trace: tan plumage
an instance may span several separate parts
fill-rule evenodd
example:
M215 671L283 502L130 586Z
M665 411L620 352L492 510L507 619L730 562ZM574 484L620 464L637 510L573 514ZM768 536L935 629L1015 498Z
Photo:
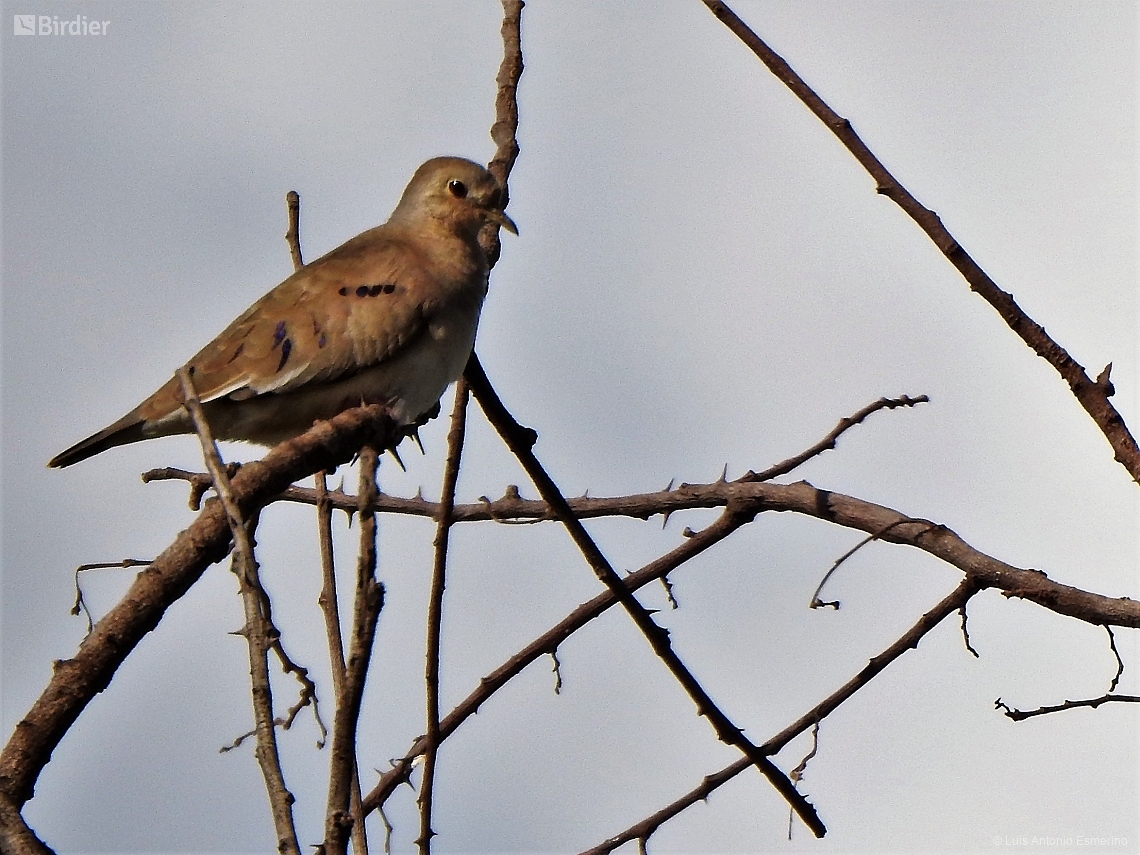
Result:
M502 191L493 176L476 163L446 156L428 161L417 170L387 223L357 236L296 272L250 307L187 363L211 428L218 438L273 445L307 430L313 423L363 402L388 404L401 423L412 424L437 403L445 388L460 375L472 349L481 306L487 289L488 262L476 236L490 222L517 233L514 223L502 211ZM116 446L161 436L193 432L175 377L120 420L56 456L47 465L62 468Z

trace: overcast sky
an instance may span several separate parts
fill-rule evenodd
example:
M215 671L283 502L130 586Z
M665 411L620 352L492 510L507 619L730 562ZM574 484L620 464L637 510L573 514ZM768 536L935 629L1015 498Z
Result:
M759 469L815 443L842 418L882 395L930 395L927 406L877 415L793 477L943 523L989 555L1101 594L1140 597L1137 489L1059 377L1020 342L826 130L697 0L531 1L525 9L520 145L509 210L522 236L505 235L476 346L507 407L542 436L535 450L567 494L616 495ZM4 738L83 637L86 622L70 615L77 564L154 556L192 519L182 485L138 481L149 467L201 467L195 439L173 438L114 450L62 472L43 467L49 457L130 410L252 301L289 274L284 193L301 193L303 252L312 259L387 217L415 166L440 153L489 160L501 11L497 2L2 2L2 701ZM1006 291L1094 374L1112 361L1118 410L1137 432L1137 10L1134 2L879 2L735 0L734 8L814 86ZM787 806L756 773L746 773L660 830L652 852L986 852L1071 849L1080 835L1127 838L1110 852L1140 852L1138 710L1124 703L1013 723L992 708L995 697L1024 708L1103 694L1116 668L1104 631L989 591L969 605L971 657L952 618L826 721L802 786L830 829L821 842L799 825L787 842ZM441 750L435 844L439 852L578 852L658 809L733 760L623 615L614 611L562 647L562 694L542 660L487 704ZM58 852L271 852L273 830L252 748L217 753L251 725L240 602L227 567L214 566L140 646L55 752L24 815ZM817 521L770 513L672 577L682 609L660 613L680 655L754 741L766 740L844 682L958 583L961 574L914 550L876 544L845 564L828 587L841 612L806 608L823 572L861 536ZM449 709L492 669L600 588L558 527L477 525L456 531L444 626L443 707ZM381 575L388 592L362 724L364 787L423 731L422 658L433 527L420 519L381 522ZM276 506L262 520L259 555L288 649L327 685L313 512ZM309 716L281 738L303 846L320 839L327 761ZM592 522L589 527L619 570L637 569L713 516L696 512L669 520ZM479 415L473 417L459 500L533 490ZM392 493L439 495L446 423L424 430L425 456L405 450L406 475L386 461L381 486ZM105 36L14 36L16 13L109 21ZM87 602L102 615L130 584L132 570L86 573ZM418 830L412 789L389 802L396 851L408 851ZM1140 694L1137 635L1119 630L1123 693ZM776 759L790 770L810 747L800 738ZM340 522L341 566L349 566L356 534ZM1043 834L1074 841L1060 848L1014 844ZM280 709L296 695L285 679L276 684ZM234 460L261 455L254 447L226 446ZM655 586L641 600L665 608Z

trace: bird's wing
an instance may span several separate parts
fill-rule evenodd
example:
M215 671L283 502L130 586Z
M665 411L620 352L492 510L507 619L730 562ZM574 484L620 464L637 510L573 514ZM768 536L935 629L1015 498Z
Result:
M423 332L446 287L432 273L431 264L414 242L388 233L383 226L362 234L294 274L259 300L189 361L196 390L203 403L227 396L237 401L269 392L286 392L310 384L327 383L389 359ZM137 408L141 418L156 421L176 412L182 404L179 381L172 379Z

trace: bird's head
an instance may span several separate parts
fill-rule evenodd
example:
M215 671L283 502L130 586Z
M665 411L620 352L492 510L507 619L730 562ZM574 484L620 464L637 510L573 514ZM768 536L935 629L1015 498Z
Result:
M459 157L439 157L426 162L417 169L392 215L390 222L404 223L414 228L419 224L434 220L458 234L473 239L485 224L493 223L517 235L518 231L512 219L503 212L503 191L495 177L479 164Z

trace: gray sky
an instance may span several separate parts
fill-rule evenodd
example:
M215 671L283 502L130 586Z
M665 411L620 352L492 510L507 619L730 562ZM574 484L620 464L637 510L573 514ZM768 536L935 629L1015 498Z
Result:
M619 494L758 469L813 444L846 415L882 395L930 394L931 405L877 416L794 476L943 523L994 557L1109 596L1138 596L1137 490L1060 379L1015 338L833 138L698 1L532 3L524 10L521 157L512 176L510 210L523 235L506 235L476 346L507 406L542 435L536 451L567 494ZM52 454L124 414L292 267L284 240L286 190L301 193L303 250L311 259L386 217L416 165L440 153L488 160L501 11L497 3L133 3L3 2L2 626L4 738L83 636L84 621L68 616L77 564L154 556L193 518L178 484L141 485L137 473L156 466L201 467L195 439L183 437L118 449L62 472L43 468ZM1112 360L1118 410L1137 429L1137 11L1133 2L737 2L732 5L833 106L1002 287L1093 373ZM1103 694L1116 667L1102 630L987 592L969 607L973 659L951 619L827 721L803 785L831 832L819 842L800 826L788 843L786 806L756 774L745 774L660 830L651 852L995 852L1032 836L1123 836L1139 852L1137 709L1119 704L1014 724L992 708L995 697L1024 708ZM563 646L561 696L545 662L533 666L468 721L440 753L438 852L579 851L654 811L733 760L622 615L613 612ZM269 852L273 827L252 751L216 752L251 726L240 606L232 576L219 565L167 614L60 745L25 816L59 852ZM813 520L768 515L672 577L683 608L660 614L681 656L752 739L764 741L841 684L957 584L959 574L919 553L881 544L861 551L830 583L841 612L806 608L819 578L860 536ZM599 589L559 528L477 526L456 532L444 630L443 706L449 708L504 659ZM422 658L432 527L422 520L383 521L381 575L388 590L362 726L362 768L384 768L423 731ZM289 650L324 680L315 529L310 510L275 506L262 523L260 556ZM327 752L316 752L310 717L281 738L303 845L320 836ZM590 523L617 568L636 569L712 517L698 512L669 521ZM533 489L481 419L474 414L459 499ZM424 430L426 456L404 452L408 473L382 466L386 491L438 496L446 424ZM13 13L110 20L105 37L14 37ZM86 574L88 603L102 615L130 584L130 570ZM414 793L405 787L388 805L399 852L416 836ZM1140 694L1135 633L1119 632L1124 693ZM801 738L777 758L789 770L809 748ZM356 533L341 530L342 566L350 563ZM292 703L293 684L278 681L279 703ZM246 460L260 451L231 445L225 453ZM666 606L656 586L641 599Z

